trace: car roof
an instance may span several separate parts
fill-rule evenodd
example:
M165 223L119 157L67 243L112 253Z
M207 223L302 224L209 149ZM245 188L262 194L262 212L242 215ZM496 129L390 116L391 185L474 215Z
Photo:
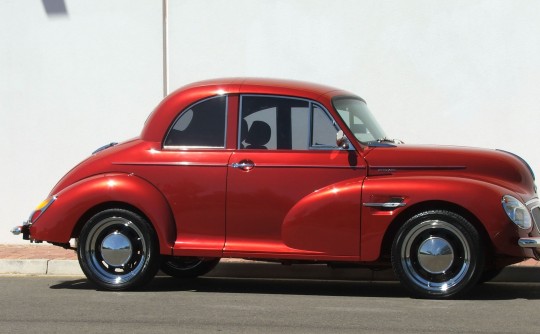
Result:
M249 93L255 90L263 90L267 93L286 90L295 91L301 91L305 93L311 93L317 95L321 95L336 91L342 91L342 90L334 87L303 81L284 79L246 77L233 77L229 78L223 78L213 79L195 82L184 86L179 89L179 91L194 88L199 88L207 86L237 87L236 93Z
M188 84L176 90L170 94L159 104L148 118L141 134L141 138L151 141L161 141L164 135L171 123L181 111L198 101L214 96L228 94L256 94L289 96L317 100L323 103L328 102L333 96L340 95L346 95L353 96L354 94L329 86L301 81L280 79L237 77L230 78L222 78L200 81Z

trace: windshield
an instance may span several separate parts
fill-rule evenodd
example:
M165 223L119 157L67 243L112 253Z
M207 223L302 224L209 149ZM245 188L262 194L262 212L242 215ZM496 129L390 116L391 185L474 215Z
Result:
M355 136L361 143L368 144L368 143L382 140L386 137L384 132L370 112L365 102L357 98L347 97L342 97L333 99L333 104L340 116Z

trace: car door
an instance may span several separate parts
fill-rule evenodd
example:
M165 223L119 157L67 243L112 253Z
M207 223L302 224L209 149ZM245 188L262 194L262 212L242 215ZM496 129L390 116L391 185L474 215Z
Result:
M201 255L216 257L220 257L224 246L226 185L227 167L232 151L226 149L228 96L222 95L212 97L199 101L182 111L173 123L164 140L162 150L152 153L155 160L152 164L154 172L152 176L153 183L161 190L170 205L176 224L176 236L173 254L179 256Z
M240 100L238 148L229 159L227 182L226 239L224 255L267 258L330 259L359 259L361 185L366 173L364 162L354 150L339 148L336 144L336 134L339 129L328 111L319 104L309 100L281 96L243 95Z

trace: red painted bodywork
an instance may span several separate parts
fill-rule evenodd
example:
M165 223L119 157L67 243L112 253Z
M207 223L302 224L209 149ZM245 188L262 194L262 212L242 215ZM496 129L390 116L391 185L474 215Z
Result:
M426 208L454 209L475 223L492 247L494 256L509 256L518 259L533 256L532 251L517 246L517 238L529 235L533 230L519 230L508 218L501 205L502 195L509 194L526 202L537 197L532 174L520 159L510 154L493 150L431 146L389 145L385 147L369 147L353 140L351 150L322 151L258 150L237 149L239 95L244 94L262 94L292 96L315 101L330 111L349 139L354 137L332 107L332 97L352 94L335 88L294 81L234 78L201 82L186 86L169 95L150 115L140 136L92 155L64 176L51 192L58 199L30 226L30 239L63 244L78 236L81 226L90 215L105 207L124 206L140 212L151 222L157 232L161 254L185 256L239 257L244 258L364 262L381 261L396 228L408 217ZM221 149L198 149L170 150L163 148L163 140L171 125L181 112L197 101L221 94L228 95L226 147ZM363 203L383 203L395 197L404 199L405 206L389 210L364 206ZM230 166L245 159L253 160L255 167L247 172Z

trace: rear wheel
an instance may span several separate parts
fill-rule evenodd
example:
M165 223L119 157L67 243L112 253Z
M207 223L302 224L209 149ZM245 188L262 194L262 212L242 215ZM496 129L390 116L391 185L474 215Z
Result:
M159 268L159 254L157 237L151 225L141 216L133 212L122 209L107 209L91 217L81 230L77 252L80 265L87 278L100 287L109 290L124 290L133 289L141 286L153 278Z
M173 277L180 278L194 278L205 274L211 271L219 262L221 258L208 258L186 257L169 257L164 259L161 265L161 270L168 275Z
M446 298L455 297L464 293L477 283L483 271L484 263L484 256L482 242L479 234L472 224L462 217L452 212L437 210L421 213L411 218L400 228L392 245L392 265L397 276L401 282L415 297L426 298Z

